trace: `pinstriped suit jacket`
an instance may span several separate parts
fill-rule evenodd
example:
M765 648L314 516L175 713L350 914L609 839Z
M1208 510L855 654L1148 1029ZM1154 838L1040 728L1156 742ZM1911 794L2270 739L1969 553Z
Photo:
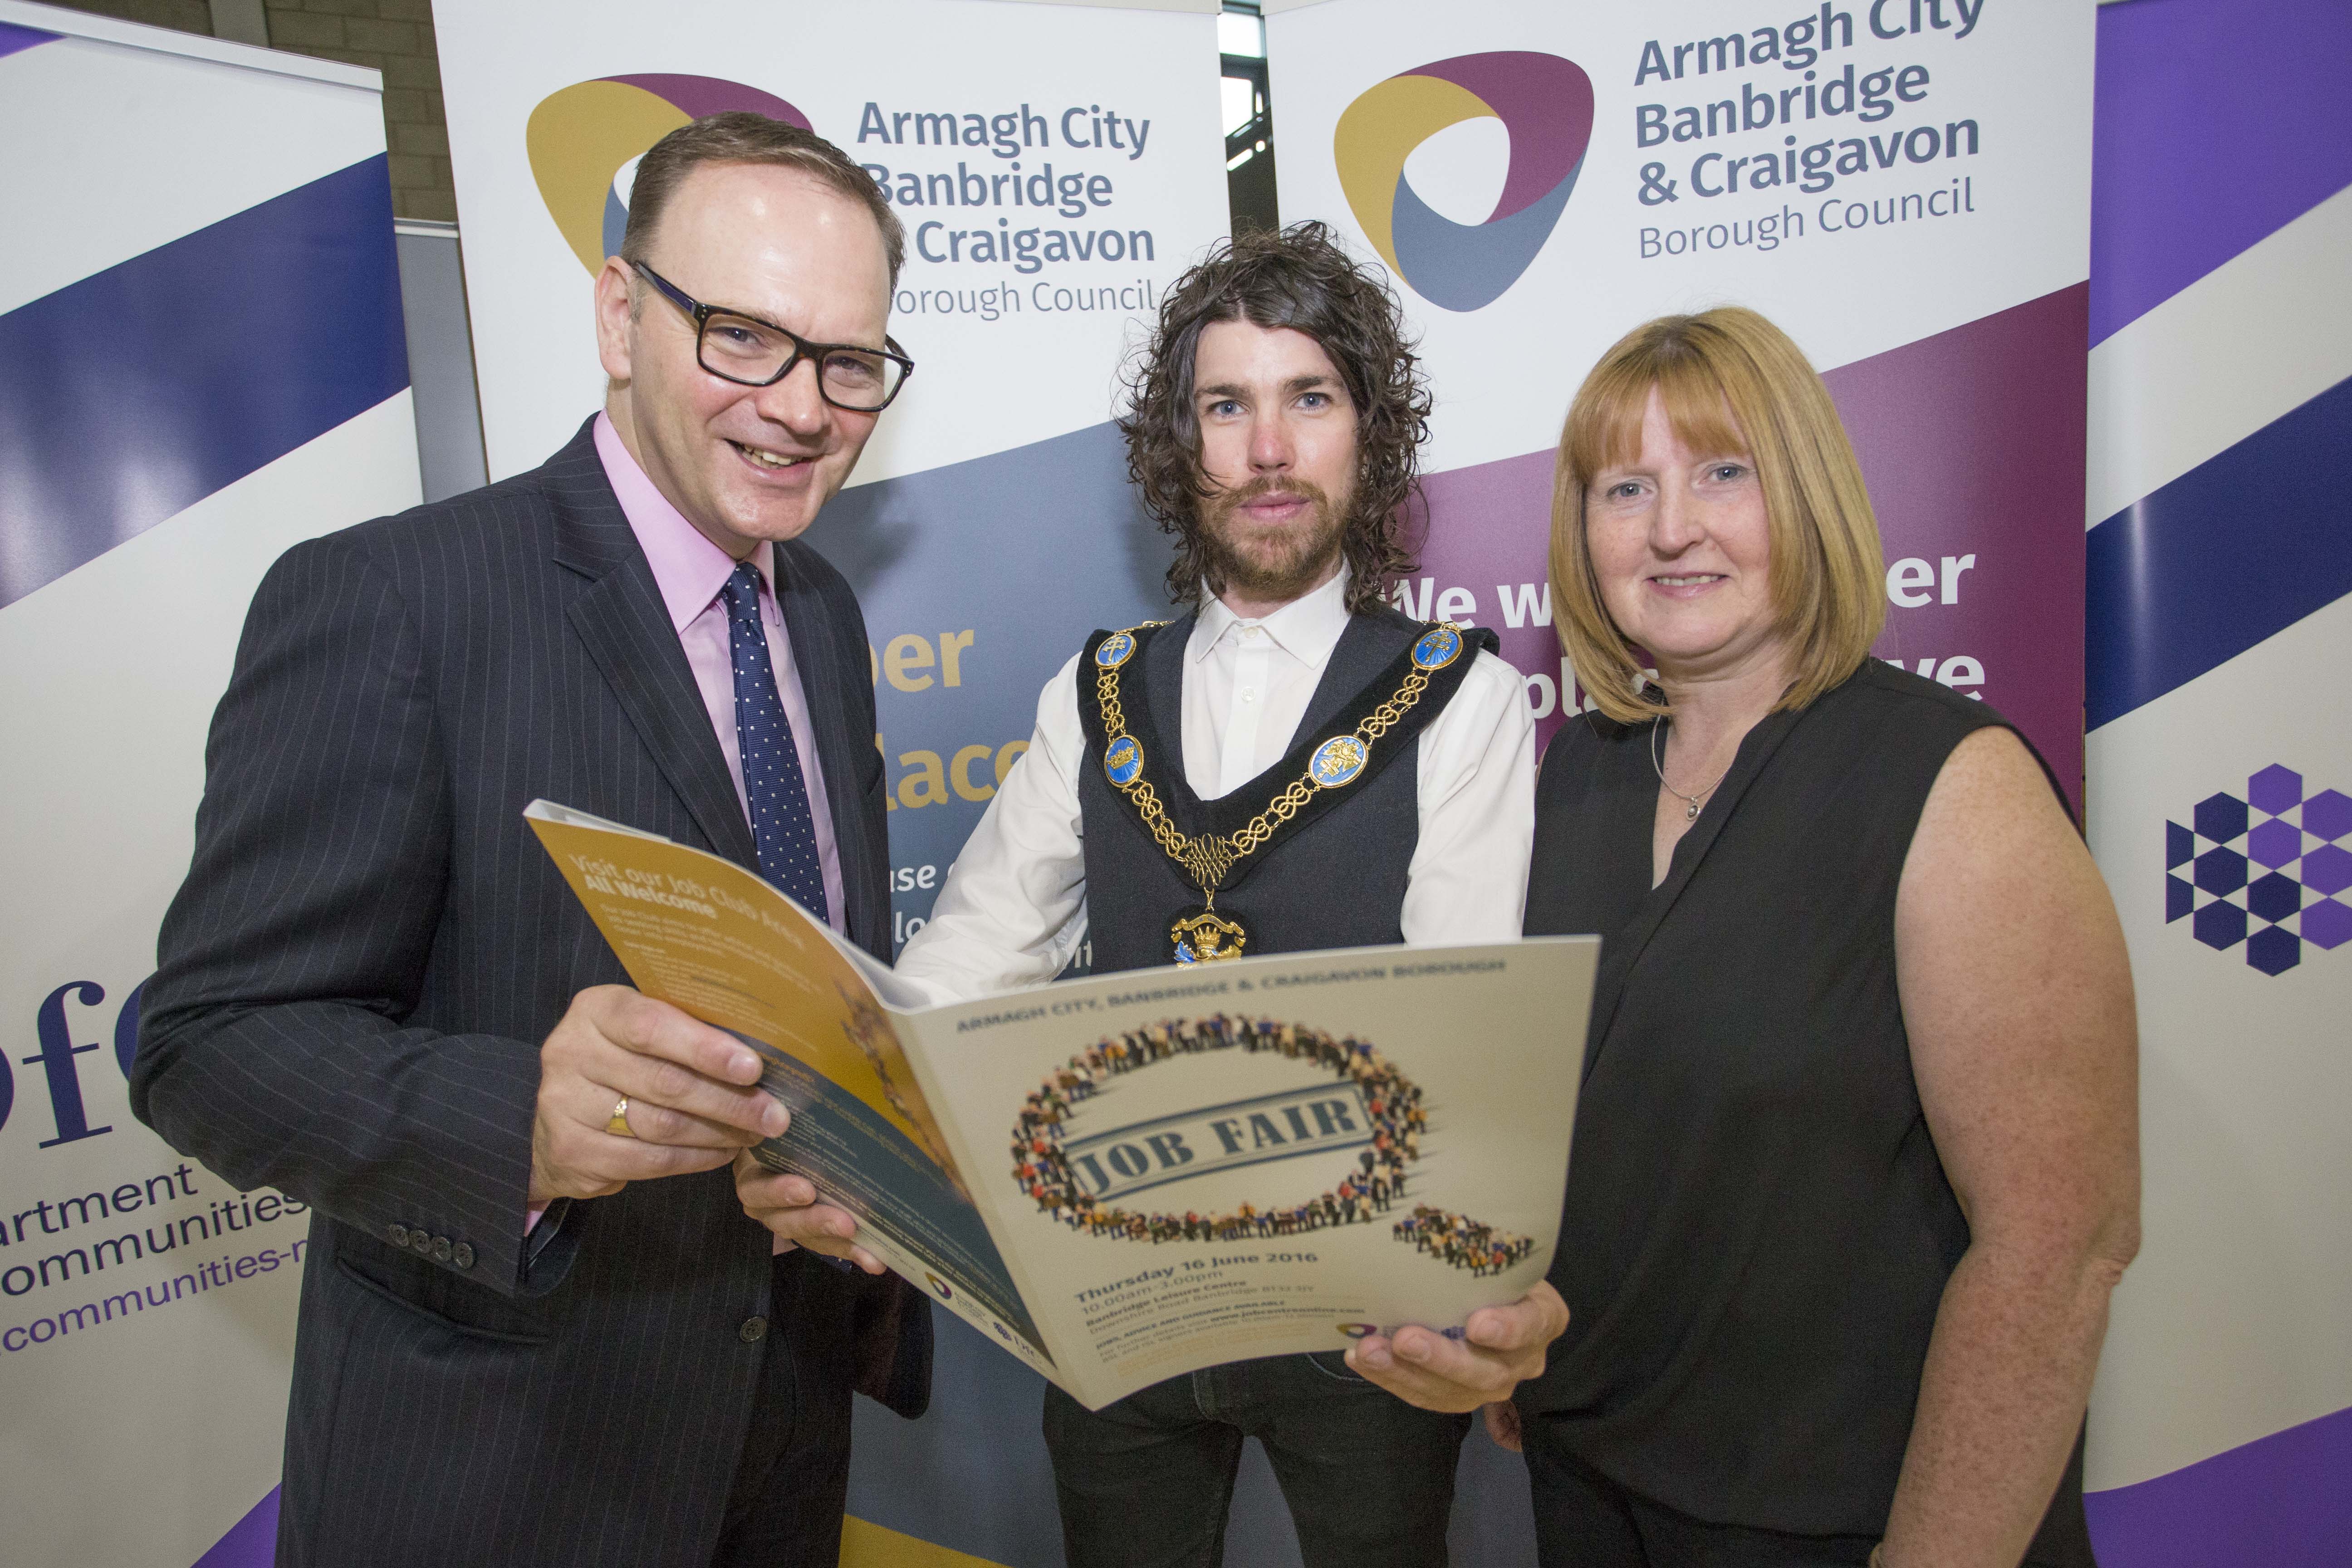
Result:
M131 1090L136 1112L172 1143L241 1187L277 1186L317 1210L302 1293L287 1441L280 1563L704 1564L715 1544L764 1352L740 1331L772 1308L769 1237L741 1213L726 1170L636 1184L608 1198L559 1205L523 1236L541 1043L581 988L627 978L520 815L541 795L756 865L751 836L667 610L583 428L547 466L499 485L296 546L259 587L210 737L193 869L165 919ZM804 544L777 546L778 591L811 711L842 860L849 933L887 960L890 921L883 784L864 621L846 583ZM865 1324L893 1375L860 1384L913 1415L927 1396L930 1320L919 1294L815 1268L809 1278ZM394 1246L394 1226L427 1237L425 1252Z

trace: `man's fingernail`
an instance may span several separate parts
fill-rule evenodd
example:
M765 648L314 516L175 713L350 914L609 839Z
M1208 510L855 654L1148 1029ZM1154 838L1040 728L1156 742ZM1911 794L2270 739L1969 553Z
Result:
M1395 1346L1397 1353L1415 1363L1426 1361L1428 1353L1427 1346L1421 1341L1409 1342L1398 1341Z
M780 1136L788 1129L790 1119L788 1110L782 1104L771 1100L765 1106L761 1114L762 1124L770 1136Z
M1387 1369L1391 1363L1390 1353L1385 1346L1360 1345L1356 1349L1356 1355L1359 1365L1378 1370Z

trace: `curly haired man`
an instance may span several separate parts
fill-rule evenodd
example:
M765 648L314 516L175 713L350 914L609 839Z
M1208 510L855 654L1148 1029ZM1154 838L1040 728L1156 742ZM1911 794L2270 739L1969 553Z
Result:
M1388 590L1414 563L1405 536L1431 401L1394 293L1314 223L1222 245L1168 291L1150 343L1129 368L1125 431L1132 481L1176 547L1167 583L1181 614L1171 624L1100 632L1044 688L1032 747L1008 776L898 967L945 1001L1054 979L1090 935L1096 972L1360 944L1505 941L1518 935L1533 822L1533 729L1519 676L1492 653L1490 633L1412 621L1387 605ZM1242 1361L1173 1378L1092 1413L1050 1387L1044 1414L1070 1562L1076 1566L1215 1563L1244 1437L1261 1438L1288 1503L1308 1565L1443 1563L1457 1455L1471 1409L1533 1373L1566 1316L1549 1294L1475 1317L1467 1342L1443 1341L1425 1364L1357 1366L1338 1352ZM751 1176L740 1187L753 1213L808 1200L789 1178ZM829 1217L847 1249L851 1221Z

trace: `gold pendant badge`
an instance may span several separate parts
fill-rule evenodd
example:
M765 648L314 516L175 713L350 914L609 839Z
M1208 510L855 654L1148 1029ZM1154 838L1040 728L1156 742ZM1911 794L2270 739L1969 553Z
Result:
M1178 916L1170 928L1172 961L1179 965L1217 962L1243 956L1249 934L1244 924L1206 906L1190 909Z

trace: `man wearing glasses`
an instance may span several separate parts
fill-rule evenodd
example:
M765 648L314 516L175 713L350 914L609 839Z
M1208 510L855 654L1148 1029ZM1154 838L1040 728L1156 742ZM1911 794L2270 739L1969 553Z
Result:
M679 128L642 159L623 246L595 279L595 333L608 386L604 408L543 467L479 491L298 545L259 588L211 739L193 868L164 923L132 1087L139 1115L238 1187L277 1186L316 1210L298 1329L278 1536L281 1564L716 1564L833 1562L842 1524L853 1384L912 1415L927 1399L930 1322L919 1296L770 1236L737 1203L729 1162L785 1121L741 1044L635 992L520 817L542 795L725 855L757 870L882 958L890 952L885 805L863 619L847 584L799 538L841 486L913 364L885 331L904 237L866 175L826 141L756 115L728 113Z

